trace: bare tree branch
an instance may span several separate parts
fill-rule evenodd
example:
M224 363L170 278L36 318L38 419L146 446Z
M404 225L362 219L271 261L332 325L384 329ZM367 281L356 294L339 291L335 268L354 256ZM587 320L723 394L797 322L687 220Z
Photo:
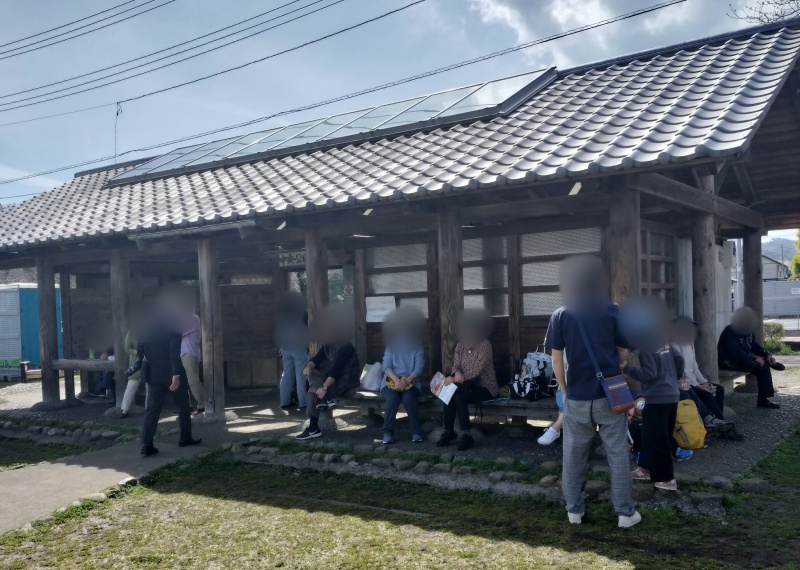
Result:
M766 24L775 22L786 21L800 16L800 0L760 0L753 5L745 7L741 9L736 8L732 5L729 5L728 16L737 19L743 20L754 23Z

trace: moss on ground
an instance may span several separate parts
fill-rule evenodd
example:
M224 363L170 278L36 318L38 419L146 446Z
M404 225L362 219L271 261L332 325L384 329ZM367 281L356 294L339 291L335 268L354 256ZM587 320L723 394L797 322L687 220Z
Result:
M70 445L34 442L28 439L7 438L0 435L0 471L39 462L58 459L89 451L91 447L80 445Z

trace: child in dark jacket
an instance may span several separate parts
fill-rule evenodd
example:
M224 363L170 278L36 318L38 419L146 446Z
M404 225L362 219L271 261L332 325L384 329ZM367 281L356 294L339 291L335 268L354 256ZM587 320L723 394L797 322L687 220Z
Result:
M672 461L679 450L673 435L674 433L679 395L678 379L683 376L683 357L668 344L656 352L637 350L639 365L626 364L622 371L641 384L641 392L645 402L642 414L642 452L639 467L631 475L637 479L650 478L658 489L677 491Z

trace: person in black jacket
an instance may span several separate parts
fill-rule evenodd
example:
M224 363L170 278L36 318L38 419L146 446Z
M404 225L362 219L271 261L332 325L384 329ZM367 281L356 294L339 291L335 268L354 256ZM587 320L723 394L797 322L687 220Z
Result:
M741 307L734 312L731 323L721 333L718 343L718 364L721 369L741 371L757 376L758 392L757 406L761 408L777 409L781 406L768 399L775 396L770 367L779 370L783 370L784 366L776 361L757 341L754 334L758 325L758 318L755 312L747 307Z
M159 452L153 445L153 441L166 395L170 392L179 411L180 447L199 444L201 440L192 437L188 378L181 362L180 353L182 335L179 315L174 314L174 307L183 305L169 302L169 295L164 295L157 311L147 319L138 348L138 366L143 370L141 375L148 387L141 436L141 454L147 457Z
M346 396L358 389L360 372L358 355L354 346L350 341L353 333L353 316L344 305L333 305L325 308L317 319L314 328L315 336L321 345L313 358L312 356L302 373L309 382L306 407L310 425L295 439L305 440L321 437L322 433L318 424L320 412L336 406L336 398Z

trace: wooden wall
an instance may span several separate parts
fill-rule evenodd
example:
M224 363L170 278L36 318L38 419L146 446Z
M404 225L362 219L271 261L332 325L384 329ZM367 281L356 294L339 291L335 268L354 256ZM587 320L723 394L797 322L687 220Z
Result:
M111 319L111 296L109 288L79 288L70 290L70 319L66 322L71 322L71 354L76 358L88 358L90 346L99 355L106 345L110 346L113 342Z
M233 388L248 388L276 386L279 379L277 350L275 346L273 318L274 295L272 285L260 284L251 285L223 285L221 289L223 332L223 353L227 368L227 385Z

